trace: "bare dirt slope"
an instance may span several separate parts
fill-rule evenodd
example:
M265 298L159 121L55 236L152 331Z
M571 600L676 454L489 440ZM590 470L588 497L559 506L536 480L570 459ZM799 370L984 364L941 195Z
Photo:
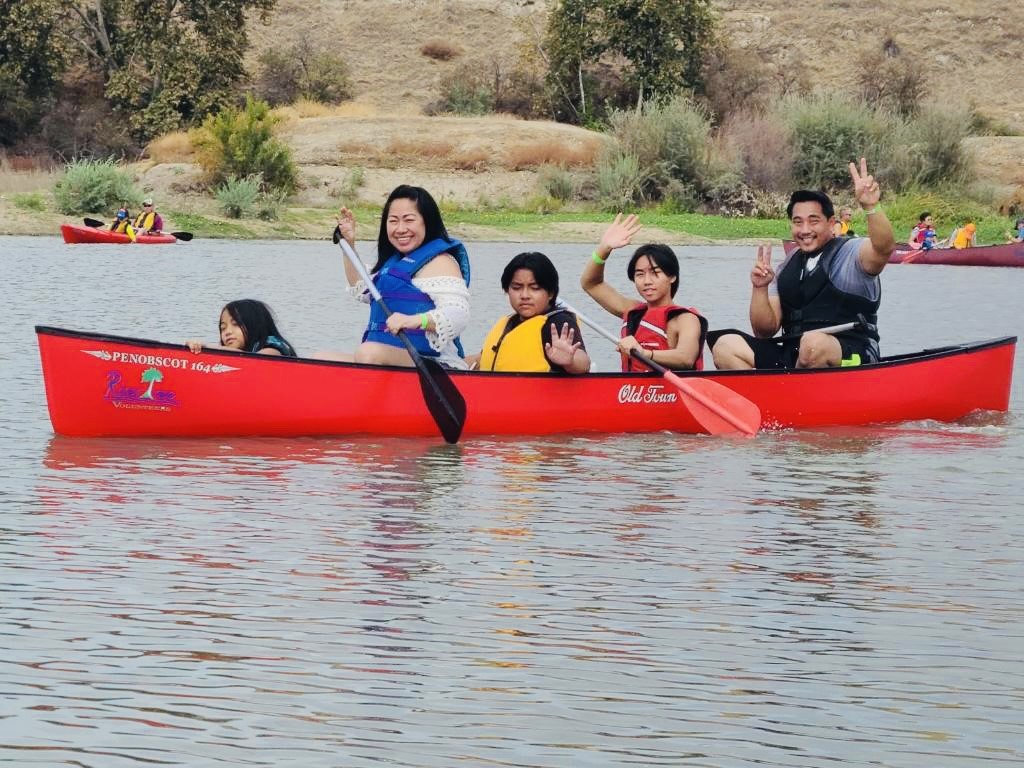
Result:
M811 82L854 88L857 54L866 47L881 51L882 43L891 36L904 54L921 58L933 98L943 100L966 99L974 102L986 116L1024 129L1024 102L1019 87L1024 78L1024 57L1020 56L1021 0L899 0L881 3L871 0L795 3L790 0L717 0L714 5L728 38L762 60L797 62L809 72ZM253 25L254 51L288 44L302 37L328 42L351 68L356 99L373 104L388 114L415 114L437 97L440 78L468 60L485 67L512 65L523 50L535 50L551 0L280 0L268 26ZM449 62L434 61L420 53L422 43L441 39L463 51Z

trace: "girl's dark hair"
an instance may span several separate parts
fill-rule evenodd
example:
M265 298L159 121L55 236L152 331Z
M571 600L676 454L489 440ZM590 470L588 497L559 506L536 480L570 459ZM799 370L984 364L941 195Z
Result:
M425 226L424 244L437 239L451 240L444 225L438 205L431 195L424 188L408 185L399 185L389 195L382 211L377 244L377 261L371 271L373 273L379 271L396 250L387 237L387 221L391 205L394 200L401 198L412 200L423 218Z
M551 260L545 254L538 252L524 252L515 256L505 267L501 277L501 287L507 293L516 271L520 269L526 269L531 271L537 284L543 289L550 293L552 304L556 300L559 290L559 278L557 270Z
M918 222L924 222L926 218L927 218L932 215L930 211L926 211L921 213L919 217Z
M643 256L647 256L654 266L670 277L676 278L672 283L670 296L674 297L679 287L679 263L675 254L669 246L662 244L652 244L641 245L633 255L627 265L627 276L633 282L638 260Z
M221 310L226 310L243 331L245 338L244 349L249 352L255 344L263 341L269 336L275 336L287 343L277 327L273 316L268 306L261 301L250 299L243 299L230 302Z
M796 204L803 202L816 202L821 206L824 216L828 219L833 218L835 214L834 206L828 195L821 191L813 190L798 190L792 193L787 209L787 218L792 218L792 211Z

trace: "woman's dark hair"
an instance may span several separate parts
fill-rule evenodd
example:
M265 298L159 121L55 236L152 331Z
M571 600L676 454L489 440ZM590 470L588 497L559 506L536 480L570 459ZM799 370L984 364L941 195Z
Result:
M930 215L931 217L931 213L930 211L926 211L922 213L921 213L918 220L919 223L923 223Z
M531 271L537 284L543 289L551 294L552 305L557 298L559 290L559 278L557 270L551 260L545 254L538 252L524 252L515 256L505 267L501 277L501 284L503 291L508 292L511 283L517 270L526 269Z
M373 274L379 271L396 250L387 237L387 221L391 205L394 200L401 198L412 200L424 221L425 227L424 244L437 239L451 240L444 225L438 205L431 195L424 188L408 185L399 185L390 194L384 206L381 216L377 248L377 261L371 271Z
M250 299L244 299L229 302L224 308L244 332L245 339L244 350L251 351L254 345L265 340L269 336L275 336L287 343L277 327L273 316L268 306L261 301Z
M798 190L792 193L787 209L787 218L792 218L792 211L796 204L804 202L816 202L821 206L824 216L829 219L834 217L835 213L834 205L828 195L821 191L811 190Z
M675 254L669 246L662 244L646 244L639 247L633 255L627 265L627 276L633 282L638 260L643 256L647 256L651 263L667 275L676 279L672 282L670 295L674 297L679 287L679 263Z

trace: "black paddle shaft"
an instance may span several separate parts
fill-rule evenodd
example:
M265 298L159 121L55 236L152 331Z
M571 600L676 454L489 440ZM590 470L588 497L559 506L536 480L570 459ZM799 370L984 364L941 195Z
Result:
M458 442L466 417L466 405L465 400L443 367L436 360L423 356L415 347L404 330L399 330L397 334L403 343L415 366L419 375L419 381L426 405L446 441L453 444ZM376 298L387 316L393 314L382 297Z

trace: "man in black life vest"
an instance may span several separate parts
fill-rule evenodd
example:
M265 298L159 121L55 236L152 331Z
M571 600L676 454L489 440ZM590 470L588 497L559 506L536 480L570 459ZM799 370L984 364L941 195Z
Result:
M896 244L891 225L879 206L880 186L868 172L865 159L861 157L859 169L853 162L849 164L856 200L867 216L867 238L837 237L834 230L836 224L832 202L823 192L802 190L793 193L787 211L797 248L782 262L777 275L771 264L771 245L760 246L751 275L752 292L749 312L753 335L731 330L713 334L713 358L718 369L781 368L818 368L876 362L880 356L876 324L881 298L880 274ZM822 333L818 329L864 320L868 322L840 334ZM784 338L772 339L781 327Z

